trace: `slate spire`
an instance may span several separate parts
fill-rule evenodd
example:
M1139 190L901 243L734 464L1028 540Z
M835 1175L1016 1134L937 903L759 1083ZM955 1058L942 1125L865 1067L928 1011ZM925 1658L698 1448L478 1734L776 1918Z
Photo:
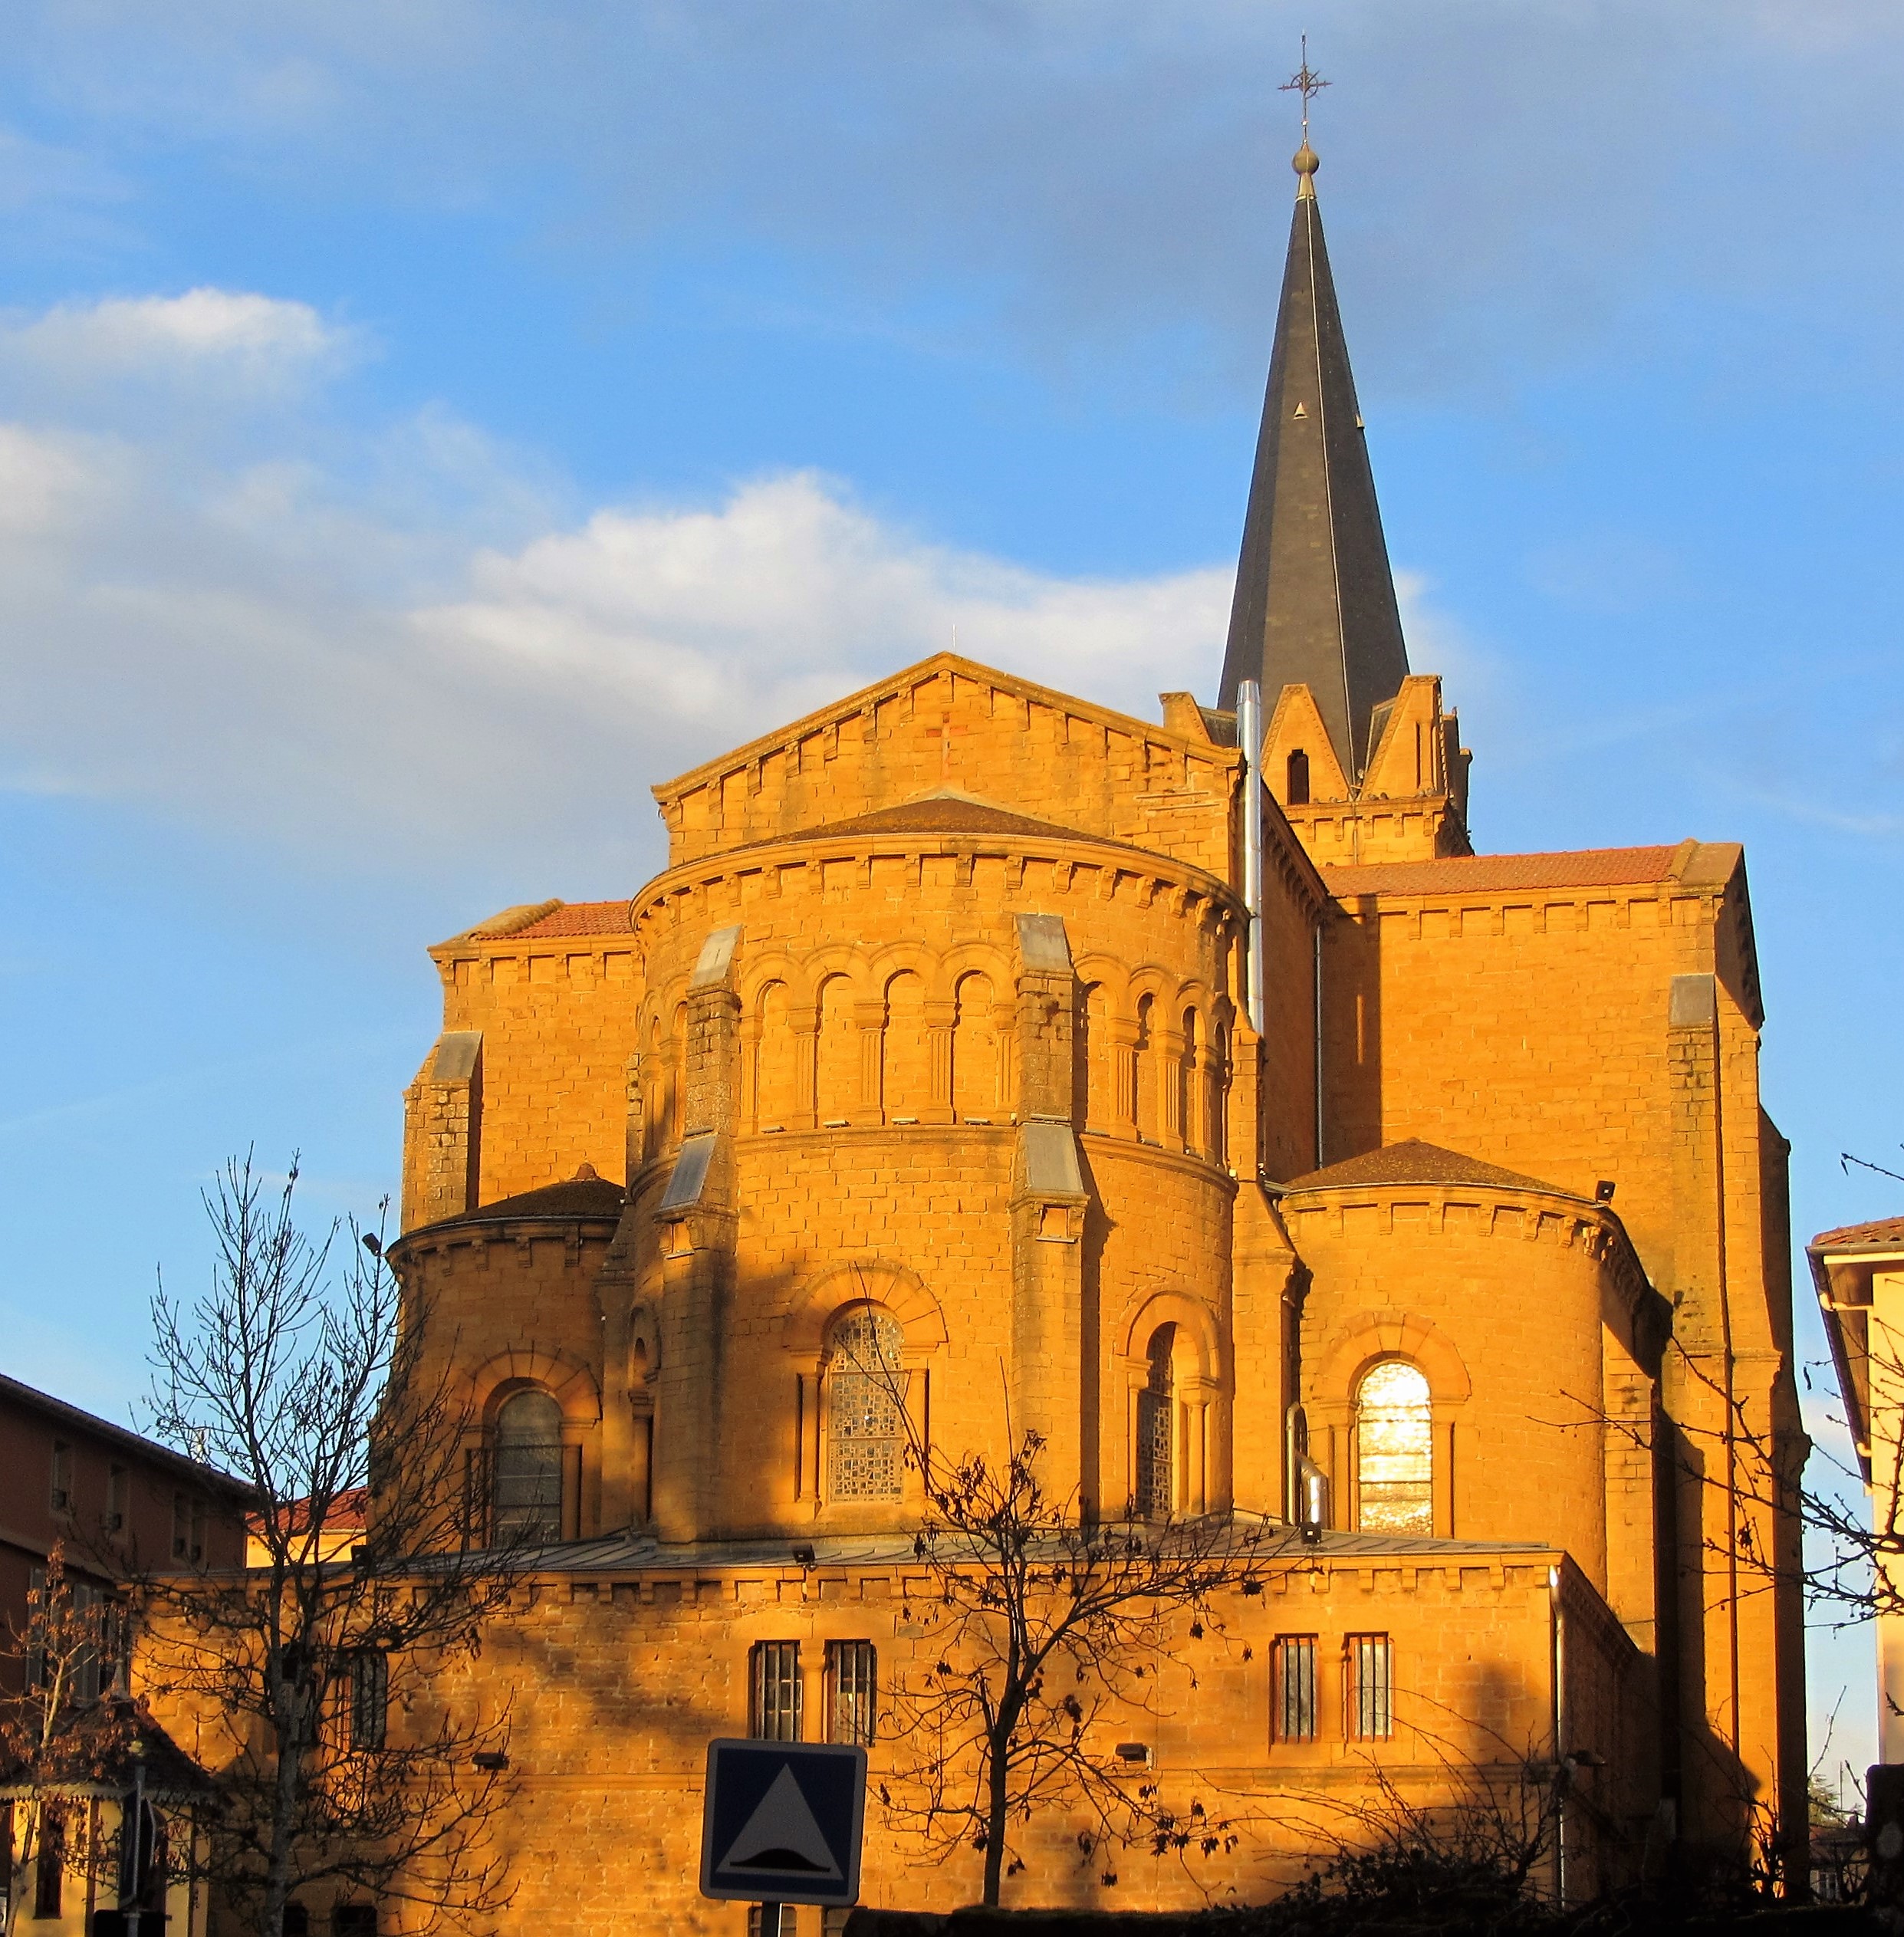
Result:
M1304 683L1311 688L1345 773L1356 784L1369 762L1372 716L1396 696L1409 670L1397 603L1314 185L1319 160L1306 139L1292 161L1299 183L1241 552L1218 704L1232 709L1240 681L1253 676L1261 681L1266 715L1284 684Z

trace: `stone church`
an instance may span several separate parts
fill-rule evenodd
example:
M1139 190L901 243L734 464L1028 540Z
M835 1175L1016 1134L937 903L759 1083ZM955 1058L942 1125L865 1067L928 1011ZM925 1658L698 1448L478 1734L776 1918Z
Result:
M1437 676L1409 667L1305 143L1220 691L1165 693L1154 721L942 653L654 788L670 844L666 872L615 899L518 906L434 947L444 1026L407 1094L402 1237L390 1254L466 1389L497 1528L544 1542L535 1583L472 1669L472 1701L513 1700L511 1929L743 1930L748 1912L696 1895L702 1760L709 1737L751 1733L867 1740L879 1781L887 1694L912 1669L919 1478L903 1455L909 1428L944 1453L1001 1449L1009 1420L1043 1434L1047 1481L1090 1518L1261 1515L1289 1531L1261 1594L1238 1597L1196 1673L1172 1667L1120 1746L1143 1779L1277 1824L1208 1860L1080 1861L1076 1822L1034 1824L1007 1901L1153 1906L1262 1891L1383 1788L1431 1802L1524 1764L1563 1774L1564 1827L1550 1880L1570 1896L1804 1833L1803 1634L1796 1587L1766 1577L1796 1535L1743 1461L1741 1422L1802 1460L1791 1353L1785 1145L1758 1100L1761 998L1741 850L1693 838L1583 852L1475 855L1467 830L1469 757ZM926 1866L871 1808L863 1901L945 1908L975 1896L979 1858ZM902 1366L904 1417L865 1374L872 1350ZM817 1937L840 1918L802 1909L785 1926Z

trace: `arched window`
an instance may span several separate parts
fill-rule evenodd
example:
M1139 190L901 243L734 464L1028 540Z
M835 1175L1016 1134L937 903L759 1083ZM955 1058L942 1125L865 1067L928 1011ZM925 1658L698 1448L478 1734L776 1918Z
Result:
M1206 1078L1205 1100L1208 1118L1205 1150L1213 1161L1221 1165L1227 1161L1227 1100L1230 1071L1230 1034L1228 1024L1218 1024L1212 1034Z
M952 1082L954 1110L959 1121L992 1123L1002 1118L999 1043L995 1026L994 990L990 978L981 972L971 972L960 977L956 985Z
M1432 1440L1429 1386L1425 1376L1414 1364L1397 1359L1378 1363L1363 1377L1357 1391L1358 1524L1362 1530L1425 1534L1433 1533Z
M788 1018L789 994L784 982L774 980L760 991L756 1008L755 1097L755 1126L761 1130L784 1129L793 1122L797 1100L794 1046Z
M1193 1008L1184 1010L1181 1020L1182 1044L1178 1069L1178 1126L1185 1151L1195 1153L1202 1150L1205 1125L1199 1105L1202 1057L1199 1053L1202 1045L1197 1012Z
M498 1414L495 1429L494 1529L497 1541L551 1542L561 1538L563 1455L561 1409L556 1399L546 1391L528 1389L507 1399Z
M919 975L909 971L892 975L886 988L886 1018L883 1041L883 1094L887 1122L902 1117L916 1120L931 1107L931 1062L925 1022L925 985Z
M1292 751L1287 756L1286 773L1285 804L1292 805L1308 804L1310 798L1310 762L1306 751L1299 748Z
M902 1497L906 1426L902 1410L906 1375L902 1368L903 1329L890 1314L869 1305L852 1310L834 1328L828 1383L828 1491L832 1498L866 1501L897 1500Z
M1175 1419L1173 1361L1176 1326L1168 1323L1156 1330L1149 1344L1147 1383L1137 1397L1136 1503L1139 1513L1145 1518L1166 1518L1174 1508L1172 1457Z
M1139 998L1136 1008L1136 1038L1134 1051L1135 1073L1135 1124L1139 1139L1154 1143L1162 1140L1158 1105L1153 1021L1155 1012L1154 998L1147 993Z
M844 975L827 977L819 990L816 1056L816 1107L820 1121L824 1125L847 1121L859 1107L860 1051L853 1014L853 985Z
M678 1142L685 1133L687 1103L688 1011L686 1004L679 1004L675 1011L669 1124L669 1140Z

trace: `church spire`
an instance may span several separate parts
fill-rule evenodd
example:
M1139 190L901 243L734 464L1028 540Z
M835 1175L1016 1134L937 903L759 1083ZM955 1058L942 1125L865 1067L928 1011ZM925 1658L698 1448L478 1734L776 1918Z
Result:
M1240 681L1258 678L1268 710L1285 684L1310 688L1344 773L1358 785L1371 758L1370 726L1377 709L1394 699L1409 670L1396 600L1314 189L1318 159L1307 140L1306 109L1312 85L1304 85L1304 136L1292 163L1300 179L1246 518L1218 703L1233 708ZM1313 84L1306 62L1296 84Z

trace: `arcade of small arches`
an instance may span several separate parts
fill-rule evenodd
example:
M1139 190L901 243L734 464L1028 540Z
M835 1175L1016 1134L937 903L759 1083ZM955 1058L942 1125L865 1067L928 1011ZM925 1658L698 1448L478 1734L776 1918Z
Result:
M759 966L740 994L740 1126L744 1134L855 1126L1006 1123L1018 1109L1016 996L1006 964L972 950L941 962L828 965L801 972L789 962ZM1074 1018L1074 1119L1079 1127L1225 1163L1234 1011L1227 998L1152 969L1127 975L1113 963L1080 963ZM645 1020L640 1074L643 1161L652 1161L679 1139L685 1127L688 1005L679 998L669 1007L656 1005Z

